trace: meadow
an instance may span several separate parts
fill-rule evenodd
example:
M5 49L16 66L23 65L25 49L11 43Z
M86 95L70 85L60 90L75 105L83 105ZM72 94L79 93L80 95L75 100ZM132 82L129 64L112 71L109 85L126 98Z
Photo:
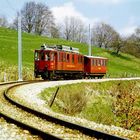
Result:
M35 49L39 49L41 45L45 43L46 44L50 45L57 44L61 44L79 48L80 52L81 53L87 55L88 53L88 45L84 43L73 42L71 41L67 41L63 39L50 38L43 36L39 36L31 34L26 33L22 33L22 40L23 64L23 78L26 79L33 79L34 59L34 51ZM17 76L17 64L18 58L17 54L18 50L17 44L17 31L0 27L0 81L4 80L4 74L9 75L7 79L8 80L16 80ZM140 59L137 58L131 55L121 53L118 55L114 54L114 52L93 46L92 47L92 55L106 57L108 58L108 71L106 77L129 77L140 76ZM14 77L10 75L14 73Z

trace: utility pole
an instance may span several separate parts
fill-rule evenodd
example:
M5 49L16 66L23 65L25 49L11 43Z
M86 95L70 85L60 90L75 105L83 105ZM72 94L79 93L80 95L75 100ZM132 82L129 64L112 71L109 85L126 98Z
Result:
M89 49L88 53L89 51L89 56L91 56L91 34L90 23L89 25Z
M18 14L18 81L22 81L22 38L21 25L21 15L19 11Z

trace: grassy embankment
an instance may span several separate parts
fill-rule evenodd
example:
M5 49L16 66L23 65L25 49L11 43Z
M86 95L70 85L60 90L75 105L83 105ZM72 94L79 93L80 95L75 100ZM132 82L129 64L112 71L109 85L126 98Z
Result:
M55 39L44 37L34 35L25 33L24 32L22 36L23 48L23 71L24 79L30 78L30 80L33 76L33 67L34 59L33 61L34 53L34 49L40 48L40 45L45 43L48 44L62 44L71 46L79 48L81 53L86 54L88 50L88 46L85 44L74 42L68 41L61 39ZM6 73L7 77L9 80L13 79L13 80L17 78L17 32L14 30L2 28L0 26L0 81L4 80L3 79L4 72ZM92 52L93 55L106 57L109 59L108 66L108 72L107 76L114 77L125 77L136 76L140 76L140 59L137 58L133 56L126 54L122 54L118 56L115 55L111 52L95 47L93 47Z
M139 119L140 115L140 80L138 81L114 81L99 83L83 83L61 86L59 91L58 92L55 100L51 108L53 111L67 115L80 117L89 120L104 124L120 126L129 129L136 130L140 127L140 123ZM46 101L46 107L49 106L52 96L52 94L56 92L57 87L52 87L54 88L49 88L45 90L41 93L40 92L39 97Z

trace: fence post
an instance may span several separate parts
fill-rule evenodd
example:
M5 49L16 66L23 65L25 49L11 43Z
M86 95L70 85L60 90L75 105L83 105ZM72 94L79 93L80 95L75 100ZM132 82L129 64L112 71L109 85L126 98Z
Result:
M59 86L54 94L53 92L53 94L49 102L49 106L51 107L52 106L54 101L59 89Z
M4 82L8 81L7 80L6 76L6 72L4 72Z

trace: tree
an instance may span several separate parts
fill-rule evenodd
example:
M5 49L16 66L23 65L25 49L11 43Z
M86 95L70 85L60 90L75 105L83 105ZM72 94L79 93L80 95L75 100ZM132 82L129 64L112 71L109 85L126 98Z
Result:
M140 28L138 27L135 31L135 33L130 36L126 38L126 42L123 48L123 52L128 53L137 57L140 57Z
M93 36L92 41L93 39L94 44L98 45L99 47L103 47L107 48L111 47L111 45L113 41L116 37L117 33L110 25L104 23L100 23L98 24L94 27L93 27L92 31L93 29Z
M59 29L60 28L56 26L52 26L50 29L50 33L52 38L59 38L60 36Z
M126 42L125 39L122 39L119 34L116 33L116 37L115 35L114 38L111 43L111 46L110 47L114 49L116 53L116 54L120 54L119 53L124 46Z
M86 31L83 23L81 19L78 19L74 17L65 17L63 27L64 27L62 33L63 31L64 37L66 40L69 40L81 42L84 42L85 40L86 35Z
M22 10L21 9L22 19L22 27L23 31L30 33L34 31L33 30L35 22L35 15L36 17L35 13L36 9L36 5L35 2L27 2L24 6Z
M47 6L42 4L43 3L40 3L36 5L35 21L35 33L39 35L44 34L42 33L47 34L49 30L52 26L53 24L54 26L54 21L52 13Z
M54 20L52 13L49 9L45 4L32 2L26 2L24 6L21 11L22 23L22 30L29 33L34 33L39 35L46 34L50 34L50 30L54 25L55 27ZM17 17L16 17L13 24L14 24L13 27L17 29L18 22Z
M8 25L7 19L3 16L1 16L0 19L0 27L7 27Z
M64 22L64 27L62 32L64 32L64 37L66 40L70 40L71 36L71 28L70 21L68 17L65 17Z

